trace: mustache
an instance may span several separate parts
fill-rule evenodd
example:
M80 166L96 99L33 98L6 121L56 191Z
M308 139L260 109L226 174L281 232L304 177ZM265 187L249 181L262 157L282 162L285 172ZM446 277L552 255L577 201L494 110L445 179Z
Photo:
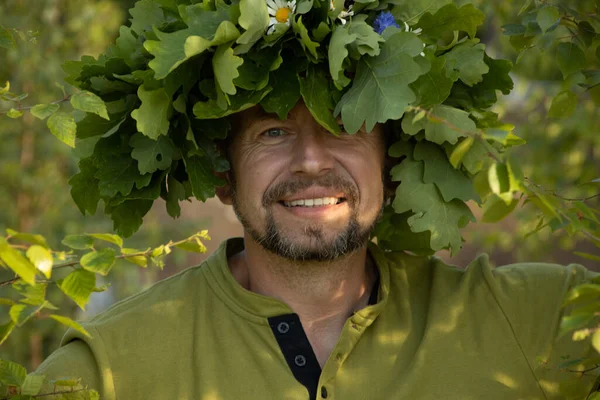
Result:
M345 194L346 200L354 204L358 201L358 188L349 180L333 174L329 174L316 178L310 178L294 177L288 180L277 183L270 187L263 195L262 204L266 208L283 197L292 195L298 191L307 189L311 187L319 187L331 189Z

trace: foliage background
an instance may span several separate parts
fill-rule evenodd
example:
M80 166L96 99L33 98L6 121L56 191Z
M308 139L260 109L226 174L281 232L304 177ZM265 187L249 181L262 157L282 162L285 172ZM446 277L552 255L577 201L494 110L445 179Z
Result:
M505 120L517 126L516 133L529 143L514 150L521 163L526 177L566 198L592 197L600 191L600 184L584 184L600 177L600 106L588 95L582 95L573 116L563 119L546 118L552 99L565 85L553 53L534 48L523 54L513 70L515 89L512 94L501 98L495 109ZM117 37L119 25L126 23L133 0L3 0L0 4L0 25L16 29L17 47L11 50L0 48L0 86L10 80L12 92L31 94L23 105L45 103L61 99L63 95L58 85L64 75L60 66L66 60L78 59L83 54L97 56ZM27 114L22 119L12 120L3 116L0 121L0 231L9 228L43 234L54 248L66 234L88 232L110 232L111 222L101 215L83 218L70 197L67 181L76 171L77 149L73 152L49 133L44 123ZM570 236L563 230L552 232L547 228L524 239L527 233L534 230L538 221L537 212L529 206L519 207L513 215L499 223L471 225L464 233L466 244L462 252L453 257L446 253L439 254L460 266L465 266L478 252L487 251L498 265L534 260L563 263L579 262L600 271L600 262L576 257L572 252L598 253L593 245L576 235ZM140 231L126 242L132 247L150 246L186 236L199 229L208 229L213 239L208 249L210 254L222 239L241 234L232 211L212 200L204 204L197 202L184 207L180 220L171 220L164 211L164 204L158 204L146 218ZM165 260L166 269L149 268L143 271L131 265L114 268L109 277L112 283L110 291L94 295L85 315L77 314L77 305L57 295L56 306L69 307L78 318L89 317L112 303L188 266L201 262L201 257L175 252ZM43 320L36 324L28 324L16 331L0 349L0 358L12 360L33 369L56 348L65 328L53 321ZM494 1L474 0L474 4L484 12L488 19L478 34L488 46L488 51L496 57L515 61L519 54L502 33L501 26L515 22L523 1ZM597 2L581 0L577 7L592 10ZM600 199L596 196L587 202L588 206L599 210ZM0 282L11 277L7 271L0 271ZM0 102L0 113L13 105Z

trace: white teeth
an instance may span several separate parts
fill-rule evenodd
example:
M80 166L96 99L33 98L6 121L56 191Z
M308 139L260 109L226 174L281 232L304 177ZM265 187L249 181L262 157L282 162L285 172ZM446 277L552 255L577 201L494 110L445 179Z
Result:
M290 202L286 201L284 203L285 206L290 207L298 206L309 207L319 206L326 205L333 205L338 203L338 198L332 197L326 197L322 198L308 199L295 200Z

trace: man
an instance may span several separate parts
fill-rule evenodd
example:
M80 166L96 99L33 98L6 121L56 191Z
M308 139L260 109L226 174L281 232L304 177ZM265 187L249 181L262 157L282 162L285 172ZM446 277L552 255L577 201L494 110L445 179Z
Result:
M283 121L256 106L235 116L232 138L227 150L231 164L226 185L217 192L222 202L232 204L244 228L244 238L227 240L203 265L187 270L117 304L85 325L93 339L69 330L61 347L37 370L49 377L82 376L84 384L99 390L102 399L201 399L205 400L244 399L371 399L559 399L561 386L570 385L585 393L591 391L594 377L555 369L562 357L578 358L592 353L585 342L555 341L562 311L560 302L569 288L590 276L582 266L518 265L492 269L484 256L478 259L465 271L448 266L439 260L400 253L385 253L367 240L386 200L383 173L386 159L383 127L377 124L372 132L335 136L324 130L301 101Z

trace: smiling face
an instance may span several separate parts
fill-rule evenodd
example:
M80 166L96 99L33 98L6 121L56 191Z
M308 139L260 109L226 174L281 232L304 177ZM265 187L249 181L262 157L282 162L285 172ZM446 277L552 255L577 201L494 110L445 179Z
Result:
M237 115L234 123L235 137L230 147L230 159L232 166L229 191L221 189L220 196L225 203L231 203L246 232L267 250L287 259L298 261L321 261L332 260L364 246L383 208L383 186L382 175L385 152L382 127L378 125L371 134L361 131L354 135L341 134L337 137L328 132L316 122L304 104L300 101L283 122L276 116L264 113L260 107L255 107Z

